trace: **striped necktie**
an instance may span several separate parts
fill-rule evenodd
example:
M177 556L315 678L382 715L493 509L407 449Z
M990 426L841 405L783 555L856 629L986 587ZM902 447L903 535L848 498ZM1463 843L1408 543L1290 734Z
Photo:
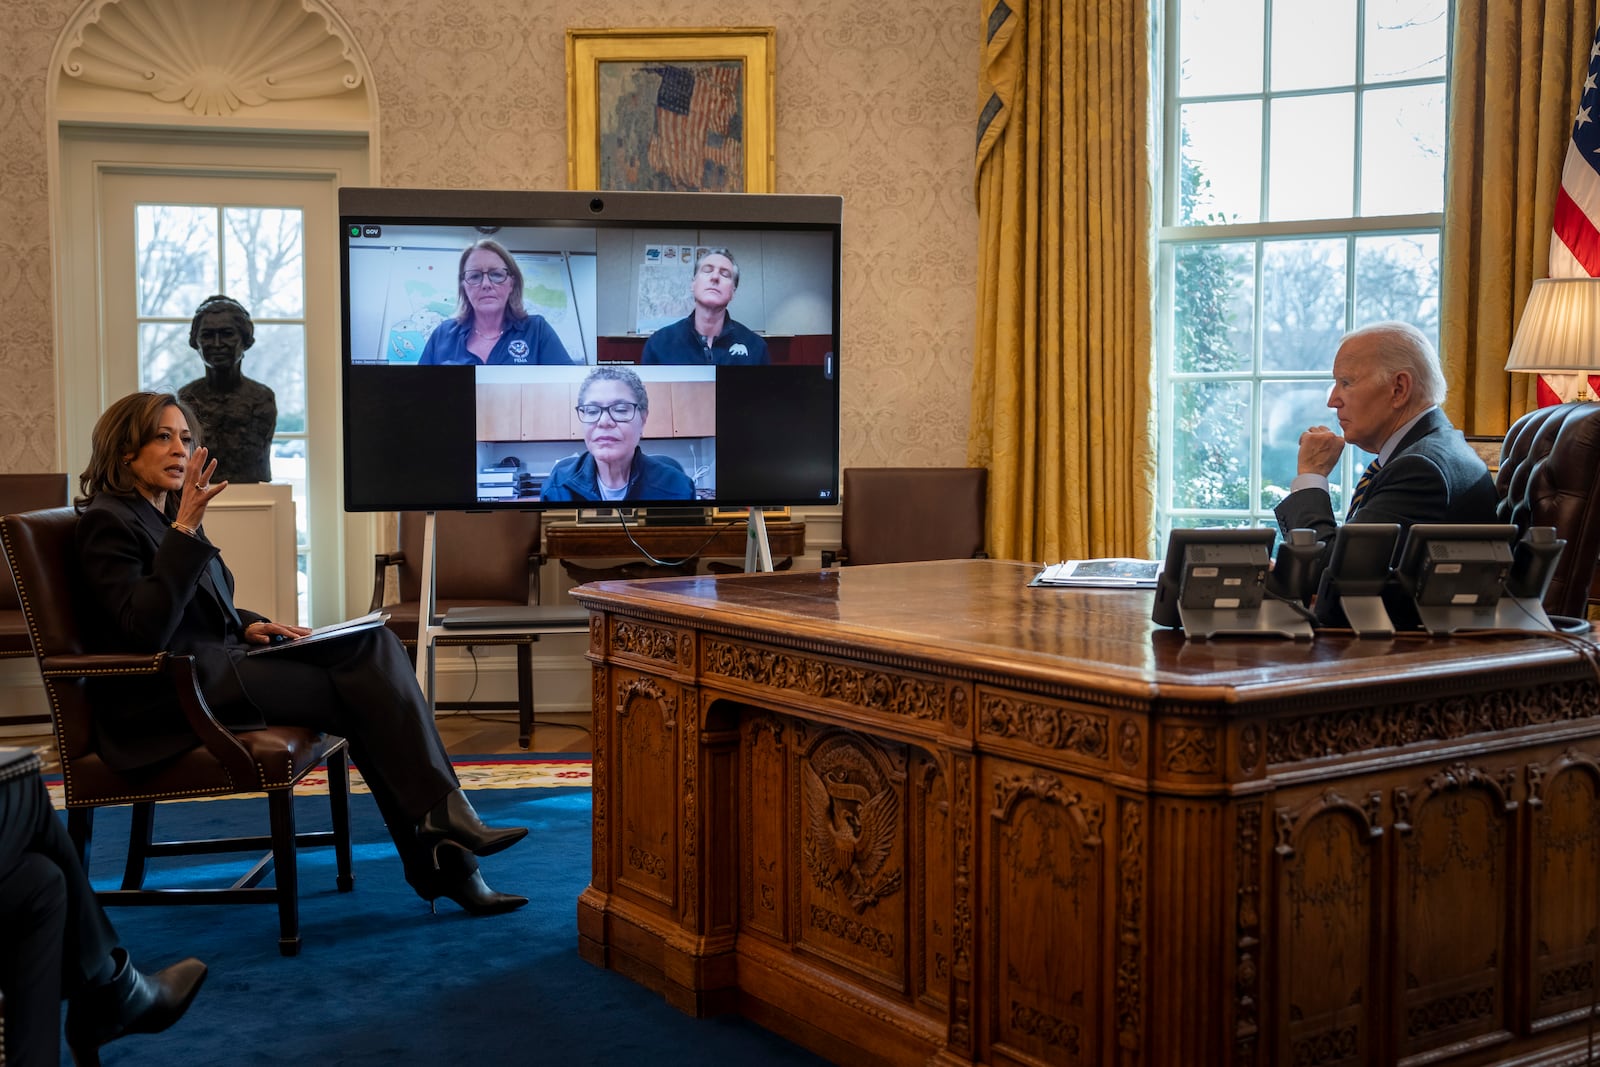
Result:
M1375 459L1365 469L1354 490L1346 516L1347 521L1361 505L1371 481L1382 465Z

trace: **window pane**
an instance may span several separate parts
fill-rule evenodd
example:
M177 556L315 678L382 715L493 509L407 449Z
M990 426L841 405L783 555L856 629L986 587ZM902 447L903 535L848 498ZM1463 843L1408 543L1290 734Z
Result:
M1251 386L1249 382L1180 381L1174 384L1174 433L1177 446L1173 450L1173 507L1181 509L1244 509L1249 507L1249 449L1251 433Z
M1261 154L1261 105L1259 101L1239 102L1188 105L1182 108L1180 175L1185 186L1192 187L1192 194L1180 197L1181 225L1247 222L1259 221Z
M1438 234L1361 237L1356 242L1355 306L1354 327L1384 321L1403 321L1417 326L1436 346L1438 341L1440 268Z
M1287 494L1289 485L1297 473L1299 436L1312 425L1338 426L1335 415L1326 403L1332 384L1326 380L1284 382L1267 381L1262 384L1261 496L1258 506L1270 512ZM1338 482L1337 470L1332 480Z
M227 292L245 306L255 318L301 318L304 314L303 220L300 210L253 208L229 208L224 211L226 239Z
M273 483L288 483L292 488L292 497L294 505L297 543L299 550L297 554L298 612L300 625L309 625L308 582L309 565L308 552L308 523L306 441L302 439L285 440L279 439L273 441L270 459Z
M263 383L274 391L277 410L277 430L281 433L304 433L306 428L306 412L304 327L299 325L268 325L256 325L254 344L245 355L242 368L245 375Z
M1442 82L1428 85L1369 91L1364 98L1361 214L1367 216L1442 211L1444 190L1445 92Z
M1178 373L1232 372L1249 371L1253 361L1253 243L1235 244L1198 244L1179 246L1174 251L1174 332L1173 369Z
M1352 85L1355 81L1355 33L1357 24L1355 0L1274 0L1272 11L1272 90L1279 91Z
M1447 37L1448 31L1447 0L1366 0L1365 56L1364 82L1370 82L1430 77L1441 78L1446 74Z
M1271 106L1271 154L1269 176L1269 219L1277 220L1349 217L1353 212L1354 135L1355 125L1353 92L1274 100Z
M220 273L217 260L217 213L214 208L176 205L136 205L135 214L138 286L137 293L139 317L190 317L194 310L206 297L219 291Z
M188 322L181 324L145 323L139 325L139 384L141 390L176 393L181 386L204 375L204 367L200 357L188 344Z
M1183 0L1180 30L1180 95L1186 97L1261 91L1264 0Z
M1262 276L1263 298L1263 369L1271 371L1330 371L1337 342L1345 330L1346 242L1342 239L1319 240L1270 242L1264 246Z

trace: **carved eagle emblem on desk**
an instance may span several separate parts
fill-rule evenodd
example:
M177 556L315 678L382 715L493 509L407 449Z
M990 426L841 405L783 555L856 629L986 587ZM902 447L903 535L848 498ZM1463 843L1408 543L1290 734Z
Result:
M843 769L819 773L806 763L801 770L806 817L802 848L806 865L817 888L826 889L838 885L843 888L853 909L859 914L901 886L902 876L898 868L879 877L891 853L898 828L898 797L888 786L875 793L857 782L852 782Z

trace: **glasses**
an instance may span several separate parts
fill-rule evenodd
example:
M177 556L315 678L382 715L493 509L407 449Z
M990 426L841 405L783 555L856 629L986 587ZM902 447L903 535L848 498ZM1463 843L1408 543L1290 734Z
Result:
M494 269L486 272L481 270L469 270L462 273L462 282L468 286L480 286L486 278L491 284L498 285L505 283L510 276L509 271L502 269Z
M614 422L623 423L632 421L641 405L630 402L619 402L608 405L588 404L578 405L575 409L581 422L588 424L597 423L603 414L609 414Z

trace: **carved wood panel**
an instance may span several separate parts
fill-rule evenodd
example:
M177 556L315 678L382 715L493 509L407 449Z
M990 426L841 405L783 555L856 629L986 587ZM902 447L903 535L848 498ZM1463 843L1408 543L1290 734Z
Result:
M798 837L795 858L797 929L795 945L849 971L903 994L908 992L910 916L908 905L907 754L904 747L845 731L798 725L801 740L794 769L794 808Z
M611 676L615 727L615 837L618 849L615 883L619 891L629 890L670 910L677 907L678 865L681 848L679 837L680 785L677 771L679 691L675 684L623 669L614 669Z
M788 763L790 748L786 739L787 719L776 714L755 714L742 724L743 794L749 800L744 809L740 834L742 843L741 922L744 929L757 931L784 942L789 938L786 858L792 853L788 799L790 792Z
M991 802L986 837L992 1002L988 1027L993 1043L990 1060L1008 1056L1054 1064L1097 1064L1101 1062L1103 1021L1113 979L1103 967L1103 931L1114 919L1107 911L1107 858L1102 835L1106 807L1100 786L1006 761L985 760Z
M911 755L911 827L913 892L910 899L917 934L912 943L914 994L924 1005L941 1012L947 1008L953 950L952 935L951 806L947 779L932 755L914 750Z
M1552 767L1530 766L1530 927L1531 1014L1535 1022L1586 1008L1595 1001L1596 959L1600 949L1600 765L1595 758L1569 749Z
M1396 886L1394 913L1397 1024L1400 1055L1409 1057L1505 1030L1507 1021L1508 931L1513 839L1511 823L1515 809L1509 791L1513 773L1457 762L1430 772L1418 785L1395 788Z
M1369 1014L1377 1003L1374 943L1378 911L1375 803L1360 809L1338 793L1329 791L1298 810L1278 809L1275 903L1278 946L1293 946L1293 950L1279 952L1273 1002L1276 1008L1276 1052L1267 1062L1314 1067L1362 1067L1376 1061L1376 1037Z

